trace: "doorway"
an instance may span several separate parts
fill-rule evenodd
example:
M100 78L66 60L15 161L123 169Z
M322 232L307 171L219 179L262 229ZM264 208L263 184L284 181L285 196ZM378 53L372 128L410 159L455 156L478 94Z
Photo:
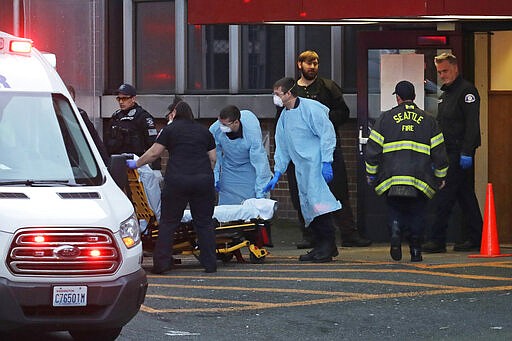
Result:
M367 184L364 162L365 144L371 130L372 125L382 112L390 108L381 108L381 61L385 55L395 55L414 54L423 56L424 64L424 103L415 103L420 107L435 116L437 112L437 100L440 93L435 66L433 62L433 57L443 52L451 52L458 56L459 61L463 65L462 36L457 32L419 31L377 31L373 32L360 32L358 38L358 74L357 83L358 97L357 102L359 138L358 159L358 210L357 215L358 227L367 236L376 242L387 242L389 238L388 234L386 206L383 197L378 197ZM449 234L447 239L454 240L454 236Z

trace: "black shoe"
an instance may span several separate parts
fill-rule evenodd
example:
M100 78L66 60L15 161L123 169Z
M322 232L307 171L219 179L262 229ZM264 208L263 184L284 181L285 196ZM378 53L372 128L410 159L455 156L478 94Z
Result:
M297 249L310 249L314 247L313 242L311 240L303 239L303 240L297 243L296 245Z
M413 247L411 247L410 250L411 258L411 262L420 262L424 259L422 259L421 249Z
M335 243L335 241L325 241L319 246L318 251L314 253L312 262L316 263L320 263L331 262L333 257L339 256L339 252Z
M173 268L170 266L163 267L157 266L153 266L153 267L150 271L151 273L156 274L162 274L166 272L171 270Z
M455 244L453 250L456 251L479 251L480 249L480 245L468 240L462 243L459 243Z
M318 251L317 249L313 249L304 254L299 256L299 261L312 261L314 260L314 256Z
M401 238L401 233L400 228L398 222L394 222L392 226L391 226L390 253L392 259L396 261L400 261L402 259Z
M423 251L429 253L445 253L446 251L446 246L434 241L429 241L423 245Z
M350 235L341 237L342 241L342 246L345 247L366 247L371 245L372 241L368 239L361 237L358 231L356 230Z

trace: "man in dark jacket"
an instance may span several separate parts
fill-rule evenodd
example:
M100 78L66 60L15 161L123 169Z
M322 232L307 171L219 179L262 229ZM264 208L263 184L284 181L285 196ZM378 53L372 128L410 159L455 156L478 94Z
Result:
M427 201L433 197L438 187L442 188L445 184L444 180L448 169L448 161L443 136L434 118L418 108L414 102L415 92L413 84L407 81L401 81L396 85L394 94L396 98L398 105L380 116L376 122L368 140L365 161L368 183L375 186L375 191L378 195L387 194L386 201L388 208L388 222L391 232L391 246L390 253L392 258L397 261L402 258L401 239L406 229L408 229L411 261L417 262L422 260L421 249L421 241L424 231L424 213Z
M122 84L116 92L117 95L116 100L118 101L120 109L113 113L110 122L105 131L106 135L105 142L109 154L133 153L139 156L152 146L157 135L157 131L153 116L151 115L136 102L136 90L131 84ZM153 169L160 169L160 158L151 164Z
M444 53L434 58L437 71L443 83L438 110L437 120L445 138L450 165L447 177L447 186L441 191L436 199L436 218L431 230L432 234L430 241L424 245L424 251L433 253L446 252L446 235L450 214L457 200L464 214L464 220L468 226L469 235L464 237L464 242L454 245L454 251L475 251L480 249L480 245L483 221L474 188L474 157L476 148L480 146L480 126L479 121L480 99L478 92L474 85L464 79L459 75L456 56L448 53Z

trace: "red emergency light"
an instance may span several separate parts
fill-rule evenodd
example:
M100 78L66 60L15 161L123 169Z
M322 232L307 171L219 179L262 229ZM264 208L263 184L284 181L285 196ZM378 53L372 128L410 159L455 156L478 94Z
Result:
M418 36L417 39L417 45L424 46L442 46L447 45L448 41L447 36Z

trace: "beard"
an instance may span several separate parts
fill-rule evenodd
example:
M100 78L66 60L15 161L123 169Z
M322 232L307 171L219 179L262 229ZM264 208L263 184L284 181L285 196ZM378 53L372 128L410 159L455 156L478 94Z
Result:
M317 77L318 73L318 71L316 70L312 70L306 71L303 69L301 69L301 71L302 77L303 77L307 80L313 80Z

